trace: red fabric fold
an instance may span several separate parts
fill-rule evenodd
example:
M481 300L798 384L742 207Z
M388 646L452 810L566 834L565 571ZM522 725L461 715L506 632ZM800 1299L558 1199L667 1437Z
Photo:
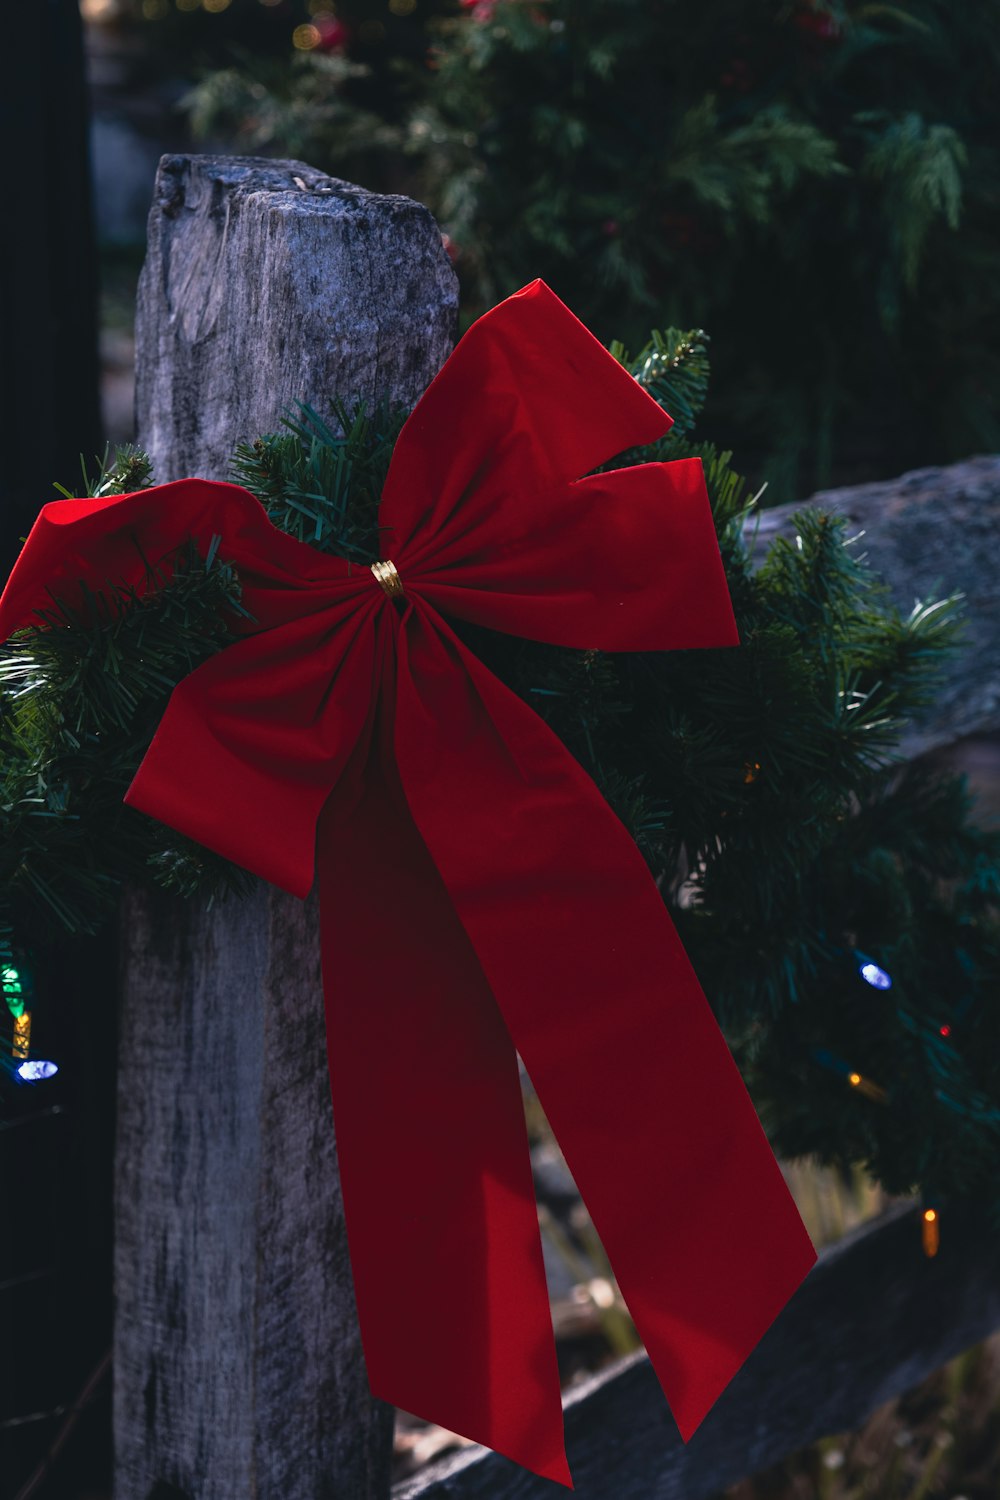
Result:
M700 459L649 464L592 476L553 490L521 532L508 532L500 515L492 515L469 534L455 523L441 542L446 564L436 554L420 568L411 568L405 551L397 561L400 571L442 613L496 630L554 644L610 651L672 649L739 644Z
M544 522L554 492L631 447L652 442L670 430L672 420L542 282L536 281L486 314L467 332L412 412L396 443L380 507L384 554L399 562L404 555L414 576L430 558L438 568L447 564L447 536L474 535L485 522L494 527L504 546L515 544Z
M570 1482L562 1441L560 1392L514 1047L472 947L409 813L393 757L397 615L389 608L378 621L378 686L367 730L321 819L318 852L330 1072L349 1242L368 1373L373 1392L396 1405L447 1425L565 1484Z
M369 573L364 602L351 595L325 611L309 614L239 642L206 661L177 686L125 801L297 896L305 898L313 886L317 821L362 729L372 693L374 635L371 623L380 603ZM190 794L193 784L220 787L220 796L201 800Z
M553 734L462 645L442 615L566 646L645 651L736 643L736 633L700 465L693 460L591 474L616 453L662 435L670 420L540 282L491 311L469 331L408 420L395 450L379 516L407 597L390 602L369 570L319 554L274 530L256 501L238 487L191 480L109 500L45 506L0 602L0 634L32 622L54 597L80 603L86 589L150 587L149 567L168 577L178 548L191 536L236 565L243 587L244 635L179 684L127 797L128 802L301 896L318 866L331 1080L359 1315L373 1389L384 1398L484 1442L542 1474L567 1483L557 1375L515 1060L520 1051L590 1210L681 1430L688 1437L812 1264L814 1255L735 1068L645 864L590 780Z
M619 1284L685 1440L694 1431L816 1258L730 1055L642 856L593 784L551 731L418 603L401 638L395 755L409 808L463 924L611 1261ZM445 723L451 732L433 734L429 726Z
M0 640L6 640L15 630L38 622L38 612L51 609L54 598L74 608L86 607L88 594L102 593L110 598L118 590L134 588L140 595L171 577L179 550L192 538L204 555L217 537L222 557L238 561L244 605L251 617L243 628L255 632L299 615L308 596L314 609L326 608L339 585L356 588L369 581L367 571L316 551L275 528L256 499L240 486L187 478L129 495L52 502L43 506L0 598Z

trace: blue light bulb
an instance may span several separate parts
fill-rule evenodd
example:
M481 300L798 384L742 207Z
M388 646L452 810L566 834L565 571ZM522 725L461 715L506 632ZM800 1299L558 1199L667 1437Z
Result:
M888 990L892 985L892 979L886 971L872 961L865 961L859 968L860 976L871 986L880 990Z
M24 1082L37 1082L53 1077L59 1070L57 1064L51 1061L42 1059L29 1059L21 1064L16 1071L18 1075Z

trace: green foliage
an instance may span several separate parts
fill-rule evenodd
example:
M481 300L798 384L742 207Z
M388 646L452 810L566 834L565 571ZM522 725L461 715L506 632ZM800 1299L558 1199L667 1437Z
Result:
M300 406L299 414L284 417L285 430L237 447L232 466L233 476L257 497L276 526L322 551L333 551L358 562L371 562L379 556L376 511L396 439L407 415L405 410L382 402L371 413L360 406L349 412L340 401L333 401L333 427L307 405Z
M103 458L95 458L96 467L92 478L85 461L81 456L82 487L79 492L70 491L60 484L53 486L63 498L72 498L75 493L89 497L100 497L118 494L133 493L150 485L151 481L152 467L147 455L131 444L116 445L113 457L109 457L107 446Z
M616 344L616 356L679 417L668 436L617 463L702 456L742 644L740 649L610 655L551 647L467 626L461 632L480 657L547 721L596 782L642 849L780 1149L865 1166L891 1190L981 1198L1000 1222L995 1164L1000 1122L1000 835L976 828L963 784L899 762L900 731L935 692L960 631L959 599L922 602L900 616L840 520L810 509L797 516L795 539L777 539L755 563L745 486L726 453L696 440L694 428L708 393L707 341L701 331L658 331L634 359ZM147 877L189 896L240 882L240 873L120 804L174 682L230 639L239 621L239 581L213 548L205 560L189 552L168 581L153 577L135 594L94 599L83 612L55 608L44 627L23 632L0 650L0 902L13 907L17 933L92 927L109 908L121 879ZM318 547L367 561L378 554L378 498L403 413L335 407L329 423L307 407L283 431L238 449L233 466L280 526ZM143 472L137 454L118 454L95 483L106 488ZM868 957L892 974L891 989L873 990L859 975Z
M296 54L287 67L260 60L251 74L236 66L209 72L184 100L194 129L198 134L223 135L239 153L249 155L276 155L312 161L317 136L324 138L323 166L361 181L383 172L388 156L398 148L398 130L357 100L357 86L370 78L369 70L340 54Z
M891 249L880 284L882 320L894 326L900 316L902 291L915 293L927 240L935 224L943 220L952 231L959 227L964 173L969 156L957 132L950 125L929 125L917 114L910 113L897 121L883 112L857 115L858 124L874 127L871 142L861 162L861 173L880 187Z
M720 114L716 96L710 93L678 120L669 160L664 166L664 181L688 188L694 201L723 216L722 222L727 233L736 234L740 221L766 225L773 219L776 200L792 191L805 176L825 177L847 171L837 159L836 144L809 122L789 118L787 110L777 105L763 110L747 123L729 129Z
M634 359L619 341L612 341L609 350L649 394L671 414L674 424L670 434L673 439L690 431L705 402L709 381L708 337L701 328L685 332L672 328L665 333L655 329L650 340Z
M474 0L428 21L425 58L396 65L389 93L366 95L367 157L347 126L352 84L333 78L328 58L310 52L280 75L247 68L223 81L206 80L198 91L197 123L255 150L302 154L316 164L355 174L367 187L408 191L430 205L448 235L469 317L540 275L601 335L637 341L651 324L693 320L725 331L709 415L720 444L769 477L772 501L795 500L815 489L1000 446L996 401L1000 359L987 329L1000 293L1000 255L993 226L1000 179L993 126L995 81L1000 62L1000 10L921 0L905 7L846 0L724 0L709 10L691 0Z
M170 580L150 571L143 588L91 596L77 609L55 603L39 625L17 632L0 650L0 907L24 943L54 927L71 932L93 931L114 907L122 879L143 879L151 870L163 885L179 889L182 869L198 868L198 879L187 879L187 889L246 885L224 862L122 804L123 798L176 683L235 635L231 626L241 614L238 581L232 568L212 548L204 560L191 548L176 560ZM146 457L121 448L85 488L91 494L121 493L122 481L150 471Z

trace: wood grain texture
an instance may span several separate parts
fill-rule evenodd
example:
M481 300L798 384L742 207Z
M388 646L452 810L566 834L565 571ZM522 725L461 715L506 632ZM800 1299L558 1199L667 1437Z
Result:
M129 892L124 906L115 1262L116 1306L114 1365L115 1500L384 1500L389 1488L392 1410L370 1397L358 1332L338 1176L327 1070L316 909L260 883L249 900L200 909L154 893ZM455 280L432 218L418 205L334 183L302 164L215 158L164 158L158 175L138 323L139 441L151 451L161 480L187 474L224 479L234 438L275 428L283 406L302 398L322 409L333 394L388 394L412 404L450 351L457 301Z
M160 162L149 220L147 258L138 284L136 399L138 432L160 482L186 476L225 479L234 444L277 429L282 411L299 399L311 402L325 415L334 396L348 399L386 394L412 406L452 349L457 311L457 283L429 210L405 197L373 194L295 161L207 156L164 156Z
M878 1406L910 1387L954 1355L1000 1327L1000 1254L995 1233L956 1210L943 1215L941 1253L932 1261L922 1255L918 1211L908 1205L852 1233L825 1254L686 1448L681 1442L647 1358L636 1354L574 1393L565 1409L568 1449L578 1500L700 1500L823 1435L855 1427ZM393 1491L393 1500L554 1500L565 1491L480 1448L443 1460Z
M117 1497L145 1500L158 1482L196 1500L236 1500L236 1496L370 1497L386 1494L392 1412L370 1398L357 1336L327 1078L315 907L259 884L250 899L199 912L158 894L130 892L125 903L117 1178L115 1404Z
M846 517L849 535L865 533L857 545L887 584L898 607L907 614L916 601L963 591L966 629L963 646L932 705L907 734L903 749L911 757L975 734L1000 731L1000 496L1000 456L980 456L944 467L918 470L890 480L819 493L806 502L765 510L751 520L748 529L758 560L774 536L794 537L793 514L806 507L816 507Z

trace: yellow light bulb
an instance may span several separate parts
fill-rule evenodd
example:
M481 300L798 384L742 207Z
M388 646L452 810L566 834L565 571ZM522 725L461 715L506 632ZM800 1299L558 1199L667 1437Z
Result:
M940 1238L938 1215L934 1209L926 1209L922 1217L922 1246L925 1256L932 1259L938 1253Z
M30 1056L31 1020L30 1012L26 1011L14 1019L12 1054L15 1058L26 1059Z

